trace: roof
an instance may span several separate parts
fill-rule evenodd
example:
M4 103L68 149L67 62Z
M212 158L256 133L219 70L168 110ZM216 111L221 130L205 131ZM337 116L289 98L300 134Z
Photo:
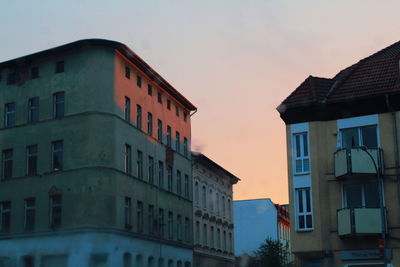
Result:
M232 184L236 184L240 179L228 171L212 160L203 154L202 153L192 152L192 160L195 162L199 162L199 163L204 165L208 168L215 172L217 174L221 175L225 175L229 177Z
M310 76L285 99L277 109L280 113L285 122L293 122L287 115L288 111L296 109L300 112L300 108L313 107L315 111L330 113L334 105L337 111L338 107L345 108L348 116L352 116L351 108L355 109L355 105L348 105L352 102L360 104L362 103L366 104L368 98L370 103L376 103L371 100L380 97L381 101L385 101L381 96L392 97L392 104L398 102L394 100L393 96L396 95L396 100L400 93L400 72L399 68L400 50L400 41L399 41L363 59L349 67L342 70L332 78L322 78ZM384 108L380 107L375 110L370 104L369 110L376 113L385 112ZM315 115L314 118L320 120L325 118L320 115ZM332 119L333 114L329 114L325 119ZM338 103L346 103L346 106L342 105L338 105ZM297 117L301 117L298 113ZM307 119L311 119L309 115ZM298 118L296 121L302 120ZM328 106L330 110L327 110Z
M197 108L162 77L143 60L128 47L124 44L114 41L102 39L83 39L63 45L28 55L0 63L0 68L14 67L31 61L35 59L63 53L67 51L77 49L88 46L101 46L113 49L119 52L128 59L135 65L153 81L178 101L186 108L189 110L196 110Z

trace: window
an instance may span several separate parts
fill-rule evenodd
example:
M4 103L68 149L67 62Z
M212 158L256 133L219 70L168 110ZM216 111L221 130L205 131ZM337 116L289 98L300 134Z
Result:
M200 244L200 225L199 221L196 221L195 228L195 238L196 244Z
M0 224L0 232L9 232L10 230L11 211L11 202L9 201L3 201L5 202L0 202L0 219L1 217Z
M176 131L176 150L179 154L180 150L180 135L178 131Z
M28 256L23 256L22 259L23 265L21 266L26 267L33 267L35 266L34 261L34 256L32 256L26 255Z
M217 229L217 249L221 249L221 240L220 229Z
M37 97L33 97L35 98L30 98L28 102L28 121L30 122L34 122L39 120L39 98Z
M157 96L158 103L162 104L162 94L163 93L159 92L158 91Z
M207 239L208 235L207 230L207 224L204 224L203 227L203 246L207 246L208 245L208 241Z
M158 118L158 122L157 137L158 141L162 143L163 134L162 130L163 132L163 124L161 120L159 119Z
M361 127L355 128L341 129L340 133L341 133L342 142L341 146L343 147L341 148L350 148L355 147L364 146L368 148L378 148L377 125L372 125L374 126Z
M184 156L187 157L188 157L188 140L185 136L183 144L183 148Z
M26 231L30 231L34 229L35 221L35 198L28 198L24 200L24 205L25 209L24 216L24 228Z
M206 187L204 184L202 187L202 201L203 209L206 209L207 205L206 192Z
M210 187L209 194L209 206L210 212L214 212L214 202L213 195L213 191Z
M125 77L129 79L130 79L130 68L129 67L125 67Z
M162 237L164 236L164 209L160 208L159 211L158 217L159 217L158 223L160 224L158 226L159 236Z
M184 117L183 115L184 122L187 122L187 118L188 116L186 115L189 115L185 112L183 113Z
M158 172L159 186L160 188L164 188L164 165L162 161L159 161L158 168Z
M377 180L371 180L373 181L362 182L364 183L343 184L343 192L344 208L376 208L380 207L379 198L379 185Z
M195 200L195 204L198 208L200 204L199 201L200 203L199 196L199 184L196 180L194 188Z
M2 158L3 164L2 162L3 172L3 178L10 178L12 177L13 161L13 150L11 149L7 149L9 150L3 150L2 154Z
M173 239L173 214L172 212L168 212L168 237L169 239Z
M137 176L139 179L143 179L143 154L142 152L138 150L137 153Z
M148 95L151 96L152 96L152 90L153 92L152 88L153 89L151 85L148 85Z
M53 114L54 118L60 118L64 116L64 107L65 97L64 92L58 92L53 95Z
M39 77L39 69L38 67L34 67L32 68L31 69L31 79L35 79Z
M217 191L216 196L216 213L218 217L220 214L220 201L219 194Z
M232 200L228 199L227 204L228 214L228 218L231 219L231 201Z
M15 104L14 102L12 103L7 103L5 106L5 112L4 127L9 128L7 127L11 127L15 125Z
M130 229L131 227L131 198L129 197L125 197L124 211L125 219L125 228Z
M182 216L178 214L177 217L177 238L178 240L182 240L183 239L182 226L183 226L182 223Z
M178 111L180 111L178 106L176 104L175 106L176 116L180 116L179 115L180 112Z
M131 174L131 146L127 144L125 146L125 153L124 157L125 171L126 173Z
M16 72L11 72L13 73L9 73L7 76L7 85L11 85L16 84L17 77Z
M185 217L185 238L186 242L190 242L191 238L190 240L190 221L188 217Z
M143 232L143 202L139 201L137 203L137 231L139 232Z
M225 203L225 196L222 196L222 215L224 218L226 214Z
M138 75L137 76L137 87L141 88L142 84L142 77Z
M56 73L60 73L64 72L64 61L58 61L57 63L56 61L55 72Z
M214 243L214 228L212 225L210 228L210 248L214 248L215 244Z
M152 115L149 111L148 116L147 131L148 134L151 135L153 134L153 124Z
M184 196L187 198L191 197L189 195L189 176L187 175L185 175L184 182Z
M150 184L154 184L154 161L153 157L149 156L148 159L148 181Z
M62 196L61 194L58 194L50 196L50 212L49 210L50 218L50 227L54 228L59 227L61 226L62 216Z
M177 182L176 180L177 191L176 191L178 195L181 195L182 191L181 188L182 184L181 177L181 173L178 169L177 172Z
M150 234L154 234L155 228L155 224L154 226L155 220L154 207L153 205L149 205L148 208L148 233Z
M125 101L124 116L125 121L131 122L130 121L131 105L130 99L129 97L125 97Z
M171 102L168 98L167 103L167 109L170 110L171 108Z
M132 267L132 258L130 253L124 253L123 258L123 267Z
M38 150L37 145L30 145L32 146L28 146L26 150L27 155L27 166L26 164L27 171L27 175L36 175L37 173L37 164Z
M227 248L226 243L226 231L223 231L223 251L226 251Z
M63 141L55 141L53 142L52 143L52 170L54 171L58 171L63 169Z
M311 197L311 189L309 188L299 188L295 190L296 204L296 222L297 230L300 231L308 230L312 230L313 227L312 222L312 218Z
M172 131L170 126L167 126L167 146L170 147L171 147L172 143Z
M138 129L142 129L142 109L140 105L137 105L136 124L136 125Z
M172 192L173 190L173 179L172 168L171 166L167 166L167 177L168 187L168 191Z
M94 254L91 254L90 256L89 267L107 266L108 259L108 255L104 253L98 253ZM63 265L52 265L55 266L66 266L67 264Z
M300 134L295 134L293 140L294 146L294 154L293 152L295 165L294 172L296 174L308 173L310 170L310 162L308 148L308 134L306 133L298 133Z

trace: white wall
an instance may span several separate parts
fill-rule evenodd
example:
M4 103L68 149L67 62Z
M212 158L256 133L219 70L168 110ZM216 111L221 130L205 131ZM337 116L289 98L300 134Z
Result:
M235 239L235 255L239 256L245 253L252 255L254 251L258 249L261 244L268 238L275 240L278 238L277 221L277 212L274 205L270 199L258 199L254 200L233 201L234 209L234 219L235 225L234 229Z

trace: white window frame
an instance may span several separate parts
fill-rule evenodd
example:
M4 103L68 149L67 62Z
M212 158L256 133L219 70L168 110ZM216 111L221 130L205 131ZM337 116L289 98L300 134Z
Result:
M344 128L340 128L339 132L338 147L342 148L340 149L344 149L346 148L343 143L343 130L353 129L357 129L358 135L358 140L359 146L364 146L363 141L362 131L360 131L364 128L372 127L376 127L377 141L377 147L380 148L380 142L378 126L377 124L373 124L371 125L367 125L355 127Z
M293 171L295 175L304 174L306 174L310 173L311 166L310 161L309 136L308 132L303 132L299 133L295 133L292 135L293 139L293 167ZM297 164L295 164L299 161L301 161L301 171L297 171ZM308 140L307 141L307 155L305 155L305 150L304 139ZM300 154L298 157L297 152L297 145L299 145L300 150ZM296 142L298 135L299 137L299 144L297 144L297 140ZM308 169L305 168L305 166L308 166Z
M302 188L295 188L295 195L296 215L296 231L312 231L314 228L313 212L312 197L312 192L311 187L304 187ZM310 198L310 211L307 211L306 196L306 190L309 190ZM304 217L304 222L305 226L304 228L300 228L299 222L299 218L300 216ZM306 222L306 217L307 215L311 215L311 227L307 227ZM302 206L303 211L301 213L300 210L300 205L299 196L301 192L303 199L303 208Z

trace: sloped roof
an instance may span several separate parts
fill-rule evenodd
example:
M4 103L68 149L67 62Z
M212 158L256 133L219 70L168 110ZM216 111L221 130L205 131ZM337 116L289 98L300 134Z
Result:
M135 65L153 81L157 84L189 110L196 110L197 108L158 73L153 69L141 58L128 47L124 44L115 41L103 39L83 39L77 41L52 48L18 58L6 61L0 63L0 69L12 67L28 62L36 58L40 58L57 54L61 54L66 51L88 46L101 46L113 49L119 52L132 62Z
M299 107L303 107L315 105L328 105L332 103L355 101L359 99L380 96L387 94L396 94L400 93L400 71L399 67L400 51L400 41L399 41L363 59L349 67L342 70L332 78L321 78L310 76L286 98L278 108L277 108L281 115L289 109Z

